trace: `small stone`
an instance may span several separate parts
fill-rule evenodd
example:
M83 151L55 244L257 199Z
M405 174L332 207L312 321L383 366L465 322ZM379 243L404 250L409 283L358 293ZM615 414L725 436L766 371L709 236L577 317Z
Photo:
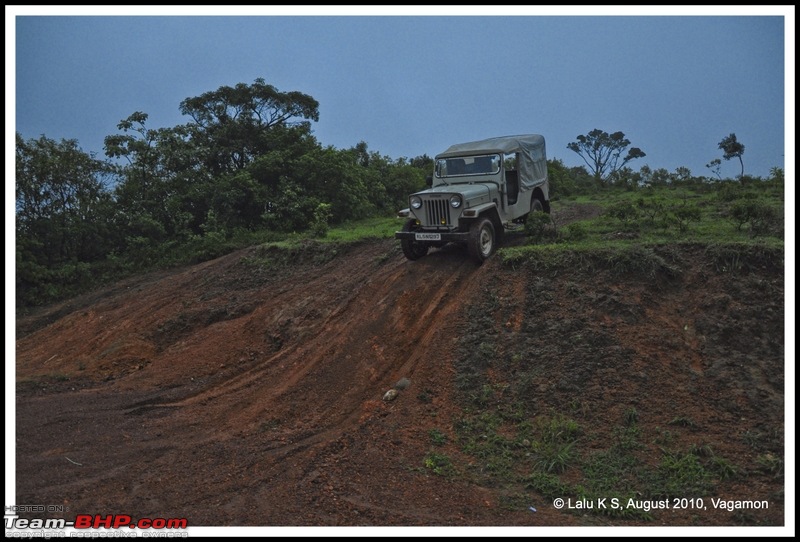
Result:
M395 399L399 394L398 390L393 388L389 390L385 393L383 397L383 401L391 401Z
M402 377L398 382L394 384L393 388L397 390L403 390L409 387L411 383L409 379Z

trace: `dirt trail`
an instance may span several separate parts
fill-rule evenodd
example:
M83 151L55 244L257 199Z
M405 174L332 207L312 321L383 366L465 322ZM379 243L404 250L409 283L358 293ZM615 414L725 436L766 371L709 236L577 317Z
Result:
M403 376L413 383L403 394L416 394L427 379L437 389L446 374L454 336L448 332L456 313L490 267L478 267L459 248L436 251L413 267L400 255L394 242L366 243L323 266L301 270L291 278L277 274L260 282L246 277L255 251L244 251L149 282L146 286L132 285L18 340L19 409L21 426L36 418L41 431L33 438L20 434L18 449L19 500L65 501L76 510L126 509L138 516L165 515L165 506L190 517L194 524L335 524L341 521L339 507L305 521L292 488L325 478L313 458L340 441L351 439L375 418L387 415L397 407L380 399ZM244 494L269 491L269 509L254 509L254 496ZM422 512L403 515L409 524L424 524L437 516ZM373 513L398 515L393 506L377 507L366 505L366 523ZM309 465L296 471L290 461ZM196 479L199 472L208 473L201 483ZM291 493L276 500L275 491ZM36 475L43 470L52 474L46 478Z

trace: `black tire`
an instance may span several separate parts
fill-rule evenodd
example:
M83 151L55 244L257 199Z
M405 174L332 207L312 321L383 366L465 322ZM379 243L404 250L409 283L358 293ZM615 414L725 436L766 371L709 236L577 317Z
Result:
M532 195L531 200L531 209L529 212L514 220L515 223L522 224L526 224L529 217L531 213L540 212L545 212L545 208L541 200L534 195Z
M489 258L495 251L497 243L497 237L494 225L490 219L483 217L472 223L469 234L468 249L472 257L480 263Z
M401 239L401 247L403 252L407 259L412 261L417 260L427 255L429 248L429 244L416 241L413 239ZM409 219L403 226L402 231L407 232L416 231L418 228L414 219Z

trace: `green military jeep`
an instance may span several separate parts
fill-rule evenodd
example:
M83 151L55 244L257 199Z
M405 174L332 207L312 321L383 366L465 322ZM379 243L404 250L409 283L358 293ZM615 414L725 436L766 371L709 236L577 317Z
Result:
M434 175L427 177L429 188L409 196L409 208L399 211L398 216L406 219L402 230L395 233L395 237L400 240L404 255L410 260L416 260L426 255L430 247L441 247L451 242L466 245L471 255L479 262L483 262L494 253L505 229L515 229L522 226L531 212L550 212L549 188L544 137L536 134L500 137L454 145L435 157Z

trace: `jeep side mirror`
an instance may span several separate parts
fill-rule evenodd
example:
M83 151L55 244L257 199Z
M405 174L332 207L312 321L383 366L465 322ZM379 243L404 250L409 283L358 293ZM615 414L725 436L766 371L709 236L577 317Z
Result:
M432 175L428 175L426 178L426 184L428 187L432 187L433 177Z

